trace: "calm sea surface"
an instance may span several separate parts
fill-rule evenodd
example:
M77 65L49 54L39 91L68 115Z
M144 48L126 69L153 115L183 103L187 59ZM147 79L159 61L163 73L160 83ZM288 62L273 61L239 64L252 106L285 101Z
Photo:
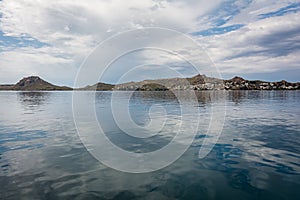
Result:
M266 199L300 199L300 91L240 91L226 92L226 117L223 131L217 143L209 154L204 159L199 159L198 152L206 135L205 120L209 119L211 108L213 103L210 97L212 92L198 92L199 102L192 106L203 114L197 134L193 143L180 159L167 167L154 172L141 174L133 174L116 171L100 163L88 152L78 136L73 118L72 107L72 92L0 92L0 199L156 199ZM136 124L144 125L149 122L149 107L159 104L164 107L170 119L166 125L165 129L156 137L139 141L123 133L114 122L109 112L111 92L97 92L95 96L95 105L97 117L105 132L113 143L128 151L139 152L149 152L167 145L174 137L172 129L180 118L180 105L174 96L165 92L135 92L129 101L131 115ZM85 98L94 98L92 92L82 92L83 103ZM121 92L117 95L121 103L128 93ZM184 104L190 104L189 99L185 99Z

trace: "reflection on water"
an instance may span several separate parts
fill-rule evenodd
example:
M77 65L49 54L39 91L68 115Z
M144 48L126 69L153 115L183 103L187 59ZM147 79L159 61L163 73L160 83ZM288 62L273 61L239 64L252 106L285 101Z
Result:
M229 91L230 95L229 96L229 100L237 104L241 103L243 100L244 98L245 100L248 94L248 91L243 92L239 91Z
M35 111L41 108L42 105L47 101L49 97L49 93L47 92L19 92L18 95L19 100L25 110L30 111Z
M167 168L149 174L129 174L116 171L109 168L96 161L85 149L76 133L75 127L72 116L72 92L0 92L0 199L238 199L300 199L300 126L299 122L300 114L299 105L300 91L235 91L226 93L227 115L222 135L210 154L202 160L198 159L198 152L205 137L205 130L200 129L192 145L182 157ZM173 137L171 128L180 114L179 104L172 94L161 92L136 92L130 101L130 109L133 119L138 123L146 123L149 118L148 111L152 104L162 104L166 109L170 117L167 128L164 133L155 137L137 141L133 138L125 135L116 126L109 112L110 92L97 92L96 97L96 108L97 116L112 141L125 149L138 152L151 151L168 143ZM213 100L211 91L197 92L199 103L195 108L199 107L205 121L209 116L211 104ZM90 92L82 92L83 96L92 96Z

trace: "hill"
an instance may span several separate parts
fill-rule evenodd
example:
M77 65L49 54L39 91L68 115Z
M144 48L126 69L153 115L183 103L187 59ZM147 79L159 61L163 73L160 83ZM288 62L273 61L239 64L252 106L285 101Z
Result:
M103 83L97 83L91 86L89 85L83 88L76 89L79 90L90 90L105 91L109 91L113 89L115 85Z
M296 90L300 89L300 83L291 83L283 80L278 82L269 82L258 80L247 80L241 77L237 76L231 79L227 80L220 79L198 74L198 75L188 78L173 78L150 80L146 80L138 82L129 82L115 85L103 83L99 82L91 86L87 86L83 88L77 88L74 90L85 90L89 91L94 90L100 91L121 90L151 91L181 90L251 90ZM63 91L70 90L74 89L69 87L64 86L60 86L54 85L44 80L37 76L32 76L24 78L14 85L0 85L0 90L34 91L54 91L59 90Z
M295 90L300 89L300 83L291 83L284 80L277 82L270 82L258 80L246 80L241 77L236 76L236 77L233 78L229 80L225 80L224 82L224 86L226 90Z
M138 82L132 82L120 84L115 86L113 90L145 90L149 91L170 90L296 90L300 89L300 83L291 83L283 80L278 82L270 82L258 80L246 80L243 78L237 76L231 79L227 80L220 79L198 74L196 76L189 78L172 78L168 79L146 80Z
M50 83L44 80L37 76L29 76L31 77L26 77L22 79L17 83L14 85L0 85L0 90L8 90L27 91L47 91L66 90L72 90L72 88L64 86L57 86Z

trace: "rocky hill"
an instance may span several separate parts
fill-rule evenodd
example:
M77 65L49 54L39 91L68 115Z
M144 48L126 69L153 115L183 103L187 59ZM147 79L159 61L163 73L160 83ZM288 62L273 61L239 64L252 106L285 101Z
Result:
M17 83L14 85L0 85L0 90L9 90L28 91L46 91L65 90L72 90L72 88L64 86L57 86L50 83L44 80L37 76L32 76L21 79L18 83Z
M166 88L162 90L223 90L285 90L295 90L300 89L300 83L290 83L286 81L274 82L269 82L257 80L246 80L241 77L237 76L231 79L227 80L220 79L211 77L208 77L200 74L190 78L173 78L167 79L147 80L139 82L132 82L120 84L115 86L112 90L150 90L154 91L163 89L161 88L164 87ZM139 89L143 87L145 89ZM148 86L151 85L151 87Z
M190 78L174 78L164 79L150 80L146 80L138 82L132 82L115 85L114 90L141 90L141 88L145 88L146 85L149 91L150 90L193 90L209 88L210 89L214 89L221 88L221 85L223 85L223 80L209 77L200 74Z
M91 86L89 85L83 88L77 89L78 90L90 90L105 91L109 91L113 89L115 85L103 83L98 83L96 84L95 84Z
M203 90L210 89L208 90L217 89L222 89L224 84L223 85L223 80L215 78L208 77L200 74L190 78L176 78L164 79L150 80L146 80L138 82L132 82L120 84L115 86L113 90L146 90L140 88L145 88L146 85L147 90L159 91L162 90Z
M300 89L300 83L291 83L284 80L283 80L279 82L269 82L258 80L246 80L241 77L236 76L236 77L233 78L229 80L225 80L224 83L225 89L228 90L293 90Z
M300 83L291 83L283 80L278 82L269 82L258 80L246 80L241 77L237 76L231 79L227 80L209 77L199 74L189 78L171 78L167 79L147 80L142 81L138 82L131 82L114 85L112 84L101 83L97 83L91 86L87 86L83 88L76 88L76 90L95 90L100 91L119 90L155 91L176 90L246 90L296 90L300 89ZM24 78L14 85L0 85L0 90L29 90L27 91L42 90L50 91L57 90L73 90L72 88L63 86L57 86L45 81L37 76L33 76Z

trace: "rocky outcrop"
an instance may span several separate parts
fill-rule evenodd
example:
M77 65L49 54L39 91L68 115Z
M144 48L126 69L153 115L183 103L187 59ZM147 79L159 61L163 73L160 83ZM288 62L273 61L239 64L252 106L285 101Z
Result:
M37 76L31 76L22 79L17 83L14 85L10 85L8 88L6 85L6 90L10 90L27 91L46 91L63 90L71 90L73 89L68 87L62 86L57 86L45 81L39 77ZM1 85L0 88L5 88L5 85Z

